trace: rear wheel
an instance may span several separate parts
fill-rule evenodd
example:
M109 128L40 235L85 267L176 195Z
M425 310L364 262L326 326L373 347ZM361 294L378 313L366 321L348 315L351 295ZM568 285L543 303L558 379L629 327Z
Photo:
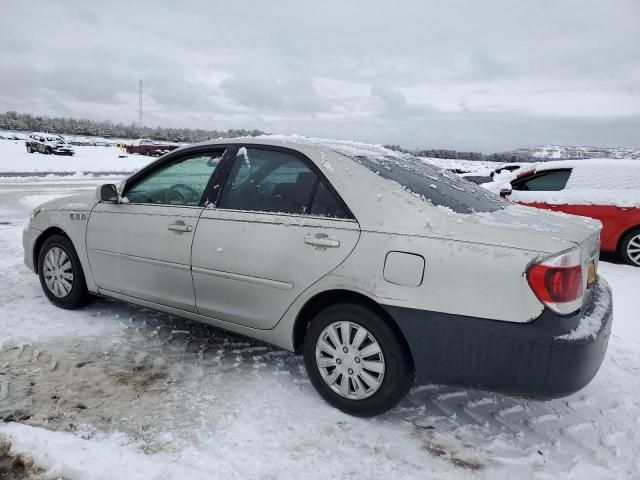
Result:
M39 253L38 260L38 271L41 285L48 299L57 306L67 309L76 309L88 304L92 298L87 289L82 267L76 252L71 242L67 237L60 235L53 235L44 241Z
M26 149L28 153L33 153L33 150L30 144L27 144Z
M640 228L636 228L626 234L622 239L620 245L620 256L626 263L633 266L640 267Z
M309 326L304 343L304 358L306 369L312 383L321 396L333 406L347 413L358 416L374 416L385 412L397 404L407 393L414 381L414 370L407 347L383 318L375 311L362 305L342 303L331 306L318 313Z

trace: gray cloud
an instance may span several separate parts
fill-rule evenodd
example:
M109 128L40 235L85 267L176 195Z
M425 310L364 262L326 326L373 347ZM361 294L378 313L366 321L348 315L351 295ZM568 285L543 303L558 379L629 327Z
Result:
M328 136L422 146L493 150L551 142L640 146L637 121L640 115L640 3L635 0L616 0L615 4L593 0L521 2L455 0L450 2L412 0L407 2L355 1L303 2L284 0L277 3L248 0L219 4L205 0L112 1L107 5L77 0L57 4L44 0L4 0L0 22L0 110L13 109L47 115L70 115L129 122L137 119L137 81L142 77L145 87L145 123L210 128L259 128L273 132Z
M319 95L309 78L297 72L284 71L278 72L265 72L258 68L253 72L247 72L227 78L221 84L222 91L241 105L268 114L287 114L291 113L302 114L313 114L330 110L330 102Z

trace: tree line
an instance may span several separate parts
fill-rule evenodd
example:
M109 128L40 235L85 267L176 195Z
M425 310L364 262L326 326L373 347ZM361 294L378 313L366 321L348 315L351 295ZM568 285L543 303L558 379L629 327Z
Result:
M501 152L488 154L484 154L480 152L471 152L459 151L448 149L418 149L414 150L406 149L398 145L385 145L385 147L395 151L398 151L421 157L426 157L448 159L458 159L478 161L509 162L530 162L535 160L532 156L521 152Z
M141 127L135 124L116 123L108 120L100 121L62 117L53 117L34 115L27 113L20 113L13 111L0 113L0 130L9 130L29 132L36 131L66 135L93 136L108 138L127 138L131 139L146 138L157 140L193 143L218 138L225 138L245 136L257 136L265 133L259 130L234 129L224 130L214 130L179 128L153 127Z
M39 131L64 135L91 136L109 138L135 139L146 138L157 140L189 143L193 143L218 138L227 138L245 136L257 136L266 133L259 130L234 129L224 130L214 130L179 128L153 127L141 127L133 123L128 125L107 120L101 121L63 117L50 117L9 111L0 114L0 130L8 130L28 132ZM469 152L446 149L422 149L410 150L397 145L384 145L390 149L403 152L418 156L448 159L459 159L483 161L508 162L528 162L534 160L531 156L521 152L504 152L488 154L477 152Z

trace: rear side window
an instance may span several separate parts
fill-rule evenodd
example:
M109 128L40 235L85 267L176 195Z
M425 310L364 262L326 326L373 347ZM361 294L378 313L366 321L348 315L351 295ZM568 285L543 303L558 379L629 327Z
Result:
M348 218L348 214L333 193L305 161L294 155L286 152L256 148L240 147L232 166L218 203L218 208L251 211L318 216L337 218Z
M310 214L314 216L321 216L335 218L348 218L348 214L337 199L335 195L327 188L324 182L320 181L317 186L311 208Z
M529 177L520 179L512 183L513 190L522 191L560 191L564 189L571 174L570 168L565 170L543 171Z
M295 156L284 152L241 147L239 150L222 193L218 206L222 208L241 210L296 214L307 214L317 182L317 176L302 160Z

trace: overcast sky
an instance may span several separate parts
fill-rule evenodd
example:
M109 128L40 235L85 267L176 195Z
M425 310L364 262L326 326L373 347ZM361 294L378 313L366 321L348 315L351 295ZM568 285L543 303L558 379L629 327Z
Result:
M148 126L197 127L210 129L257 128L270 132L353 139L415 147L439 147L491 151L550 143L640 147L640 0L373 1L193 1L54 1L3 0L0 11L0 111L8 110L130 122L137 121L138 78L144 81L144 124Z

